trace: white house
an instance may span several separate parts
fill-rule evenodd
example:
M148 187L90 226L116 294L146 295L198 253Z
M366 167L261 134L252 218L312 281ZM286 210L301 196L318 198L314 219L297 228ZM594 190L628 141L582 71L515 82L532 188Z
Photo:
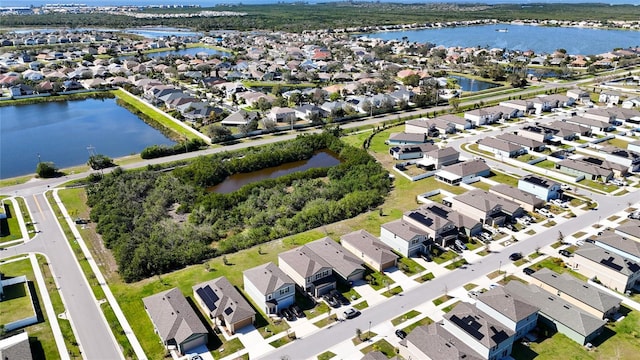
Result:
M247 294L258 306L265 314L277 314L283 309L290 307L295 302L295 282L274 263L271 262L243 271L243 279L244 289Z
M561 184L535 175L527 175L519 179L518 184L518 189L525 191L532 194L541 199L548 201L552 199L556 199L560 197Z
M478 309L486 313L497 320L511 330L515 332L515 339L523 338L529 332L535 328L538 318L538 309L537 307L512 296L507 293L503 287L497 287L478 296L476 304L475 304Z
M381 228L380 240L384 243L403 256L408 257L415 256L426 250L425 243L428 238L427 232L401 219L383 224Z

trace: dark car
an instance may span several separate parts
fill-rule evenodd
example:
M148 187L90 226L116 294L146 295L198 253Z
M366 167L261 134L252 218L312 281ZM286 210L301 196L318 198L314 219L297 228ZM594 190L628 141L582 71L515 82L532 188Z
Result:
M343 294L336 290L332 290L330 293L332 297L342 305L348 305L351 303L350 302Z
M432 260L432 259L429 254L422 252L421 252L419 256L425 261L427 262L431 262Z
M323 298L331 307L336 308L340 306L340 304L338 300L333 297L330 293L323 295Z
M520 253L512 253L509 257L510 260L512 261L516 261L522 259L522 254Z
M281 313L283 317L284 317L289 321L293 321L296 319L294 314L288 309L282 309Z
M559 250L559 254L564 256L566 257L570 257L571 255L572 254L568 251L563 249L564 250Z
M395 331L395 335L399 338L401 339L405 339L407 335L408 334L404 331L400 329L399 329Z
M305 317L305 315L301 308L297 305L294 304L291 308L290 308L293 313L299 318Z
M527 267L523 269L523 273L525 273L527 275L531 275L536 272L535 271L535 270L529 267Z

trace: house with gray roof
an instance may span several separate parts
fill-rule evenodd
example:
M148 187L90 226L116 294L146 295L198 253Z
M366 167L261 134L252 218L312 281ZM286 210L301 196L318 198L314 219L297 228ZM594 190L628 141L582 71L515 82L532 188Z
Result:
M253 324L255 320L255 311L234 286L228 281L226 277L219 277L219 278L192 286L195 301L205 313L214 321L215 325L221 328L226 329L229 334L233 334L238 330L246 326Z
M388 268L396 266L398 256L393 252L392 248L365 230L358 230L344 235L340 238L342 246L376 271L383 271Z
M474 159L442 167L435 175L436 179L451 185L458 185L461 183L471 183L477 181L479 177L486 177L490 175L490 168L485 162L479 159Z
M391 133L386 143L389 145L415 145L425 143L427 142L427 135L423 133L410 133L403 132L399 133Z
M550 123L541 123L537 126L551 132L556 136L563 139L568 140L573 140L582 136L591 136L592 132L590 128L580 125L557 120Z
M497 194L484 191L479 189L475 189L463 194L455 196L452 200L452 209L466 215L473 219L476 219L483 224L494 225L500 225L505 223L524 214L523 208L517 203Z
M537 141L541 142L545 142L549 141L553 138L554 134L552 131L536 126L532 126L526 125L528 126L524 126L516 132L517 135Z
M175 349L182 354L186 354L196 347L207 344L208 338L208 332L193 308L190 305L182 293L177 287L161 292L142 299L145 308L154 326L155 331L160 337L164 346L168 349Z
M427 252L427 247L428 235L426 231L402 219L398 219L381 225L381 229L380 240L402 256L409 257L416 256L420 253Z
M564 173L580 178L580 177L596 181L607 182L613 178L613 171L606 169L594 164L572 159L565 159L555 164L556 169Z
M510 133L504 133L499 135L494 138L501 140L506 141L511 143L525 148L530 151L534 151L539 152L545 150L545 145L543 142L525 137Z
M567 123L571 123L587 127L594 131L610 131L615 130L615 126L611 124L607 121L603 121L591 118L579 116L574 116L565 120Z
M640 171L640 153L628 150L629 149L623 149L613 146L603 146L600 150L604 156L605 160L622 165L628 168L630 171L635 172Z
M531 212L537 209L545 206L545 200L541 199L530 193L508 185L504 184L499 184L492 186L489 190L489 192L503 197L509 200L513 201L517 203L525 210Z
M447 123L453 124L457 130L461 131L473 128L473 124L470 120L451 114L445 114L447 115L442 115L433 119L438 119Z
M408 334L405 340L401 341L400 354L405 358L440 360L462 359L467 360L481 360L486 359L464 341L459 339L451 333L444 327L443 322L439 322L424 326L418 326Z
M416 164L428 170L441 169L439 168L457 163L459 160L459 152L453 147L446 147L442 148L436 147L430 151L424 152L422 158L416 162Z
M405 145L395 146L390 148L389 152L392 157L397 160L405 160L422 158L425 153L438 149L438 147L431 143L423 143L425 144L409 145Z
M485 359L499 359L507 357L511 354L515 332L504 325L483 311L468 303L460 302L448 313L444 315L442 322L444 329L452 334L461 341L471 348Z
M601 319L613 318L620 308L621 299L616 297L582 281L567 273L559 274L547 268L543 268L531 274L532 279L531 284L536 285L549 292L554 293L562 299Z
M625 237L630 238L636 241L640 241L640 220L632 219L625 223L619 226L615 229L615 233Z
M15 335L0 339L0 359L5 360L31 360L33 359L29 342L28 332L24 331Z
M615 177L625 177L628 173L630 167L617 163L608 161L602 158L593 156L586 156L576 160L589 164L593 165L598 166L603 169L612 171Z
M633 260L616 252L605 249L590 243L586 243L574 252L574 256L570 257L567 262L573 269L590 278L596 278L603 285L620 292L624 292L636 286L640 283L640 263Z
M498 122L501 118L503 113L498 110L489 108L482 108L468 111L464 112L464 118L468 120L475 126L479 126L487 124L492 124Z
M456 128L454 124L443 120L438 118L428 119L422 118L424 119L418 119L410 120L405 123L405 132L410 133L426 134L427 136L434 137L438 136L441 133L452 134L456 132Z
M521 117L522 115L528 114L534 111L534 107L532 102L527 100L518 99L509 100L500 102L499 105L501 106L518 110Z
M256 111L248 111L241 109L236 112L230 115L223 119L221 123L222 125L231 126L247 125L250 122L254 120L256 121L260 119L260 114Z
M350 253L335 241L328 237L325 237L278 255L279 267L306 292L320 296L336 287L336 276L346 284L363 278L365 270L361 261Z
M539 308L538 317L539 321L552 330L563 334L581 345L591 342L600 335L606 322L573 305L561 298L534 285L528 284L524 284L518 281L511 281L504 286L505 291L510 295Z
M530 193L543 200L548 201L552 199L556 199L560 197L561 185L554 181L535 175L526 175L518 180L518 189Z
M290 307L295 301L295 282L276 265L272 262L243 271L243 279L244 289L248 296L257 304L258 308L266 314L277 314L283 309Z
M509 158L513 158L521 155L527 153L526 149L521 146L511 142L496 138L492 137L486 137L477 141L478 146L479 150L486 151L494 154L501 157Z
M602 248L613 252L617 254L628 258L635 262L640 263L640 241L630 238L625 234L616 232L609 230L605 230L593 240L594 244Z
M515 332L514 337L516 340L521 338L535 328L538 318L538 312L539 308L509 294L505 291L503 287L496 287L478 296L475 305L478 309L486 313L511 330Z

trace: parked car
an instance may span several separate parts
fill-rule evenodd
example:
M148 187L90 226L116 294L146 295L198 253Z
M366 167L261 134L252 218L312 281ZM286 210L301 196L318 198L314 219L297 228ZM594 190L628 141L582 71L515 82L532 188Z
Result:
M563 250L559 250L559 254L566 257L570 257L572 255L569 251L562 249Z
M523 273L525 273L527 275L532 275L535 271L535 270L529 267L527 267L523 269Z
M562 190L570 190L571 188L572 187L567 184L562 184L561 187Z
M348 305L351 303L350 302L343 294L338 291L334 289L330 291L330 295L337 301L342 305Z
M401 339L405 339L407 335L408 334L404 331L400 329L399 329L395 331L396 336Z
M346 309L343 313L345 319L350 319L355 317L361 313L357 310L353 308Z
M282 309L281 314L282 312L282 316L286 318L288 321L292 321L296 320L296 318L294 314L288 309L284 308L286 309Z
M537 212L542 215L548 218L553 218L553 214L548 210L544 208L539 208L541 209L536 209L536 213Z
M510 260L512 261L516 261L522 259L522 253L516 252L517 253L512 253L509 257Z
M467 250L467 246L461 241L458 239L456 239L454 243L455 247L459 250L462 251Z
M428 262L431 262L432 260L431 256L429 254L422 252L419 255L422 259Z
M297 305L296 304L292 305L291 310L298 318L306 317L305 316L305 315L301 308Z
M478 296L478 292L474 291L469 291L468 293L469 297L476 297Z
M563 208L567 208L568 207L567 203L562 201L563 200L557 199L552 199L550 202L555 205Z
M332 296L328 293L324 295L323 294L323 298L331 307L335 308L337 308L340 306L339 301Z
M518 228L512 224L507 224L506 227L513 232L519 232Z

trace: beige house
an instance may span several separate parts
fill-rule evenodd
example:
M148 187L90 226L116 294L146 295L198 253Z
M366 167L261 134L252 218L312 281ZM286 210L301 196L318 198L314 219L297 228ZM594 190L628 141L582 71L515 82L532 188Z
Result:
M549 292L555 294L562 299L579 308L601 319L611 318L619 311L621 300L582 281L567 273L559 274L547 268L543 268L531 275L532 279L531 284L536 285Z
M255 320L255 311L251 306L231 283L224 276L216 279L201 283L193 286L193 291L194 299L200 307L214 322L219 327L226 329L228 333L233 334L239 329L252 324Z
M567 262L573 269L590 278L595 278L605 286L618 291L623 292L637 285L640 281L640 264L626 257L609 250L601 248L590 243L584 243Z
M383 271L388 268L396 266L398 256L393 252L391 247L387 245L365 230L358 230L344 235L340 238L342 246L376 271Z

